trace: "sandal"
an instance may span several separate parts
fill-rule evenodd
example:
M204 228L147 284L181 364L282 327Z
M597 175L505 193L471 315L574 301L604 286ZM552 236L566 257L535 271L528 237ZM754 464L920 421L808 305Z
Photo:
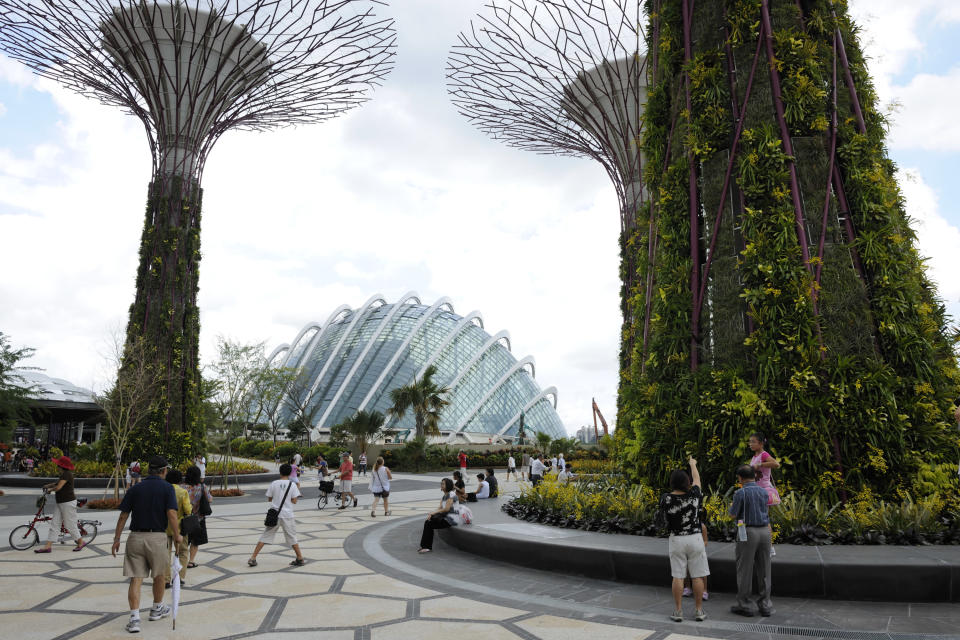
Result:
M385 511L384 516L389 516L391 515L391 511Z
M304 566L305 564L305 559L301 558L298 558L290 562L290 566Z
M76 552L81 551L86 545L87 547L87 543L85 540L81 540L79 544L75 546L75 548L71 551Z
M250 558L247 562L248 566L252 567L256 567L258 563L256 559Z
M372 516L370 517L376 517L376 514L374 510L372 510L370 515Z
M34 553L50 553L52 552L52 548L42 548L38 549L34 549Z
M189 562L187 565L187 568L195 568L199 566L197 563L193 562Z
M417 552L422 554L431 552L433 550L425 548L422 548Z

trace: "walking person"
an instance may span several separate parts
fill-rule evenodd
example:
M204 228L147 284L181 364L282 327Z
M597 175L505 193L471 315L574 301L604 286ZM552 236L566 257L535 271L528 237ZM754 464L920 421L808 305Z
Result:
M188 468L184 477L185 488L190 499L192 512L199 516L200 524L198 530L188 536L189 549L188 568L194 568L198 566L195 561L200 547L208 543L208 534L205 520L206 516L212 513L211 504L213 500L209 490L202 481L201 471L199 467L195 465Z
M65 527L75 543L74 551L80 551L87 544L80 536L77 524L77 501L74 488L74 472L75 466L67 456L62 456L53 460L60 470L60 476L56 482L44 485L43 489L45 493L53 492L55 496L55 506L45 547L34 549L35 553L51 553L53 541L60 535L61 526Z
M454 490L453 481L449 478L443 478L441 482L442 499L439 508L429 514L424 524L420 544L419 553L427 553L432 551L434 531L438 529L448 528L455 525L456 511L458 500Z
M510 475L513 474L515 481L519 481L519 477L517 474L516 461L514 457L512 451L508 458L507 465L507 470L506 474L505 481L510 481Z
M676 609L670 617L675 622L683 621L682 600L683 584L688 572L691 576L695 601L695 620L702 621L707 617L702 608L705 577L709 575L709 567L700 524L700 513L703 502L701 483L696 460L689 457L690 477L685 470L676 470L671 473L669 480L671 491L661 497L658 508L669 533L669 556L671 565L672 591Z
M537 454L535 458L532 460L530 468L530 480L534 487L540 484L543 478L546 468L544 463L542 454Z
M349 452L343 452L341 455L341 461L338 474L341 482L341 504L339 509L346 509L348 502L347 495L352 499L352 507L358 507L358 500L352 491L352 483L354 467Z
M130 486L133 486L137 484L141 481L142 474L141 473L142 469L139 461L135 460L130 463L129 468L129 474L131 479Z
M291 460L291 466L290 479L297 485L298 489L300 485L300 479L299 477L300 473L300 469L299 464L295 460Z
M206 458L202 453L198 453L194 458L194 465L199 469L200 475L200 481L204 482L205 478L206 462Z
M359 467L359 473L362 477L366 475L367 463L367 458L365 452L362 452L359 459L358 463Z
M466 478L467 462L467 456L463 450L461 449L458 454L458 462L461 475L464 479Z
M522 454L521 463L521 469L520 469L523 479L530 481L530 471L531 463L532 459L528 452L524 451Z
M557 474L561 473L565 470L566 466L566 462L564 459L563 453L559 453L557 460Z
M762 433L755 432L748 438L748 446L754 454L749 464L755 471L757 485L765 490L768 496L768 507L781 504L781 498L772 481L772 470L780 467L780 463L765 450L767 440ZM772 557L776 555L775 548L771 544L770 553Z
M121 536L128 517L132 520L126 543L123 564L123 575L130 578L128 590L128 600L130 615L126 628L129 633L140 633L141 622L139 608L142 581L148 577L153 577L152 593L153 600L148 619L153 622L170 615L171 607L163 604L164 586L164 577L169 561L166 544L166 529L168 525L174 532L174 543L182 542L177 516L177 499L173 486L163 480L169 464L160 456L153 456L148 463L148 474L146 478L129 489L119 507L120 513L111 552L115 558L120 548Z
M181 532L183 518L193 513L189 495L186 489L179 485L182 479L182 473L177 469L168 469L164 479L173 486L176 495L178 524L174 530L169 524L166 528L168 561L164 576L165 580L165 587L170 588L172 579L171 564L168 557L171 552L179 559L181 568L179 572L181 583L184 584L188 566L189 544L188 540L183 538L178 543L174 539L174 532Z
M251 567L257 566L257 556L265 544L269 544L274 541L278 528L282 529L286 544L290 545L296 554L296 558L289 564L293 566L303 566L305 562L296 535L296 527L293 506L301 495L298 487L291 479L291 465L286 463L279 467L280 479L273 481L267 491L266 496L271 505L271 509L277 512L277 524L266 527L247 563Z
M742 465L737 470L737 475L742 485L734 494L729 512L738 522L738 539L735 549L737 576L737 604L731 607L731 613L751 618L755 615L750 605L750 600L753 583L759 589L757 604L761 616L768 617L775 613L770 599L771 589L771 560L770 555L771 539L768 509L768 492L757 484L755 470L750 465Z
M374 497L371 509L371 517L376 517L376 509L378 500L383 499L384 516L390 516L388 500L390 491L390 483L392 476L390 469L386 467L383 457L378 457L375 462L375 465L371 472L371 477L370 486Z

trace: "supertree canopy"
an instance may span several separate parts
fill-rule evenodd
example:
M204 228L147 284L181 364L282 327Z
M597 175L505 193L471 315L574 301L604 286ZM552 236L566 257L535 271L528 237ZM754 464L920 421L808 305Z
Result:
M139 342L161 382L138 437L178 459L202 439L198 358L199 319L196 302L200 253L201 175L210 149L223 133L235 128L260 130L323 121L363 102L369 89L390 71L395 45L393 22L374 15L375 0L175 0L168 2L141 0L5 0L0 8L0 51L28 65L34 72L107 104L116 105L139 118L146 129L153 160L134 302L130 309L126 342Z
M636 232L636 213L648 197L643 185L644 162L640 149L643 105L646 100L646 58L640 53L643 46L640 4L635 0L497 0L490 2L469 31L461 34L451 53L448 66L449 91L458 110L483 132L512 146L544 154L592 158L602 165L616 188L620 206L622 269L625 284L622 288L623 342L620 367L628 369L633 350L633 306L627 298L634 287L635 252L626 252L626 240Z
M641 207L636 228L626 242L637 268L629 295L635 324L650 327L635 344L631 366L622 370L618 433L637 476L657 483L690 452L698 456L706 476L729 479L732 466L747 459L745 440L752 431L764 432L783 463L784 488L840 496L867 488L886 494L917 486L949 460L955 468L959 441L949 411L960 381L944 308L925 272L884 145L885 122L844 0L646 0L649 90L644 127L645 178L653 197Z

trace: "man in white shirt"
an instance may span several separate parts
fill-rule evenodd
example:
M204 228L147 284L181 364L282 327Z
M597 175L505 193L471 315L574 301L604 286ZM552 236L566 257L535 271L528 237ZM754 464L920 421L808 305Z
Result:
M511 473L515 476L515 480L519 481L519 477L517 473L515 457L511 454L508 458L506 477L506 480L509 481Z
M301 465L302 461L302 457L300 453L298 452L297 451L293 457L293 464L294 464L299 468Z
M538 454L531 462L530 478L533 485L536 486L542 481L546 467L543 461L543 454Z
M279 528L283 530L286 543L291 545L296 554L296 559L291 562L290 566L303 566L305 562L297 540L293 506L301 495L296 483L291 481L290 476L292 470L290 464L284 463L279 468L281 478L273 481L267 491L266 496L272 508L279 510L278 524L272 527L267 527L258 542L252 555L248 561L248 565L252 567L257 566L257 556L265 544L272 543Z
M205 477L206 459L202 453L198 453L194 460L194 464L200 469L201 482L205 481Z
M564 466L562 472L561 470L557 477L558 482L563 484L567 484L571 480L575 478L575 477L571 470L570 466Z
M562 453L560 453L558 458L556 462L557 472L562 473L566 467L566 463Z

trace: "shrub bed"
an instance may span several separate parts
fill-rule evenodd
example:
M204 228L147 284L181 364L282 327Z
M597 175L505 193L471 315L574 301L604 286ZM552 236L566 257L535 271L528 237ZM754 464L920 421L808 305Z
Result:
M110 477L115 469L112 463L85 460L75 461L74 476L80 478L93 478ZM237 474L242 475L260 473L266 473L267 469L254 463L234 460L230 467L230 475ZM30 474L35 477L56 477L60 476L60 470L55 463L48 461L38 464ZM225 465L219 461L212 461L207 464L206 471L207 475L222 475ZM193 462L184 462L178 467L182 472L186 470Z
M118 509L122 499L112 498L106 498L104 499L98 499L90 500L86 503L85 507L89 509L98 510L113 510Z
M783 497L782 504L770 509L775 542L806 545L847 544L894 544L899 545L960 544L960 497L934 495L917 498L904 494L899 501L879 500L867 489L844 504L834 503L792 492ZM666 535L654 524L659 496L657 492L643 485L632 485L618 478L608 476L561 485L550 475L537 487L530 487L501 508L505 513L522 520L569 528L638 535ZM733 519L727 514L734 488L723 492L707 490L705 499L708 533L710 540L730 542L736 538L736 528Z
M228 489L210 489L211 496L216 497L238 497L246 494L241 490L236 488L232 488Z

